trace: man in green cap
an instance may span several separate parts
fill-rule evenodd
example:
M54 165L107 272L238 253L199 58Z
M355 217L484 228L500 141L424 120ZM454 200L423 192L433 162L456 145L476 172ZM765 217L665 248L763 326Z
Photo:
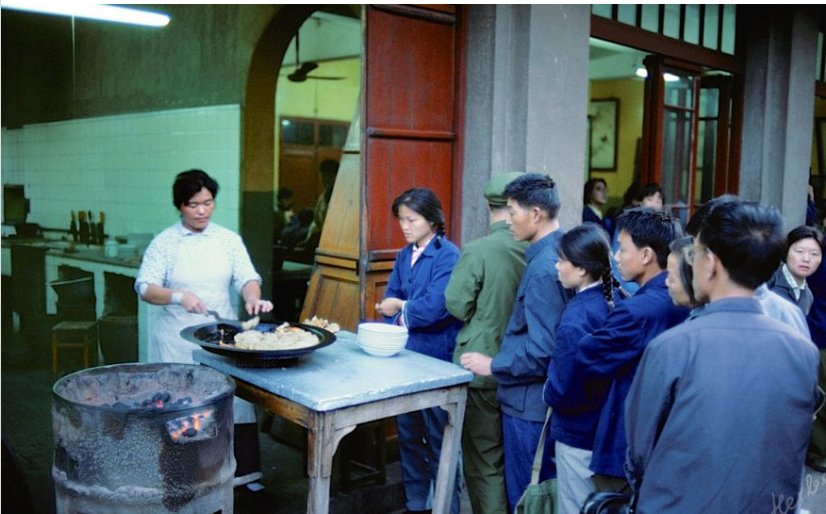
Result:
M517 242L509 232L507 198L502 195L506 186L522 172L511 172L494 176L485 187L484 194L490 210L489 234L465 245L445 290L446 306L449 312L465 322L458 334L453 360L457 365L465 352L477 352L492 357L498 353L525 264L524 256L527 242ZM462 441L463 468L469 496L474 514L500 514L508 511L503 472L503 445L499 404L496 398L497 383L495 377L475 375L468 392Z

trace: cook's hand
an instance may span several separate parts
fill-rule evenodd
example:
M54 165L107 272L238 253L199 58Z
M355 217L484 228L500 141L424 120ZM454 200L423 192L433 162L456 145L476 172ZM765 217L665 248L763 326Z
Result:
M182 292L182 296L180 304L187 312L205 314L207 313L207 307L198 296L190 292Z
M382 302L375 305L376 310L381 314L385 316L391 317L395 315L402 309L403 305L403 301L397 298L385 298Z
M247 301L245 307L247 313L252 316L272 311L274 307L272 302L270 301L258 299L252 299Z
M463 354L460 358L461 366L477 375L484 376L491 376L492 374L491 368L492 358L489 356L476 352L470 352Z

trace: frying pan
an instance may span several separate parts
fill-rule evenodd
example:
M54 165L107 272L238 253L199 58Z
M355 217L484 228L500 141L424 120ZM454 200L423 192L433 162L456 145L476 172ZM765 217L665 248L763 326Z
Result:
M316 350L327 346L335 342L336 336L327 330L312 325L289 322L290 326L299 327L319 337L319 344L309 347L290 349L258 350L236 348L234 344L234 336L238 333L243 331L239 324L217 323L213 322L189 327L182 330L180 334L184 339L199 345L207 351L236 359L239 365L250 367L259 366L282 366L297 362L298 358L309 354ZM282 323L261 323L254 329L263 332L273 332Z

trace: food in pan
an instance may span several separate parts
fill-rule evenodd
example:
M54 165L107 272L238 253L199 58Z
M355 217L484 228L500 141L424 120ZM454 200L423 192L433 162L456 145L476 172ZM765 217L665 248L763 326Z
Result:
M292 326L288 323L284 323L276 328L274 332L263 332L256 330L248 330L238 333L234 336L235 348L251 350L281 350L305 348L315 346L321 343L319 338L314 334L299 327Z
M310 319L305 319L304 324L312 325L320 328L325 329L333 333L339 332L340 328L339 324L330 322L326 319L314 316Z
M241 327L244 331L248 331L253 329L259 324L260 320L259 316L256 316L248 320L244 321L241 322Z

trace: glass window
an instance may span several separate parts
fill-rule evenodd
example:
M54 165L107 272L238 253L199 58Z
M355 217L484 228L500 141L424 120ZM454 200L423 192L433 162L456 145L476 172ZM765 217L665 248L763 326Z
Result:
M710 117L715 118L718 116L719 95L719 89L706 87L701 89L700 93L699 116L702 118L706 118Z
M688 222L691 185L691 168L692 164L691 149L691 135L692 113L688 111L676 110L666 108L663 121L662 148L662 184L667 212L676 217L684 224Z
M695 45L699 44L699 20L700 10L698 5L685 5L684 34L683 40L687 42Z
M314 145L313 128L313 124L289 119L282 119L281 125L282 142L285 144Z
M705 7L704 31L703 36L702 46L712 49L717 49L719 9L719 5L708 4Z
M665 105L690 109L694 107L693 98L693 93L695 77L689 75L683 76L674 75L666 72L665 74L666 78L665 82L664 101Z
M603 17L607 18L611 18L612 12L612 8L611 4L592 4L592 14Z
M697 169L695 189L695 205L699 206L711 199L714 195L715 172L716 166L717 136L718 124L717 120L712 119L710 120L699 120L698 125L697 160Z
M642 7L642 17L640 27L645 30L657 33L659 32L659 14L660 6L655 4L644 4Z
M679 38L680 34L679 30L680 24L680 6L676 4L665 5L664 24L663 29L663 35L674 38Z
M734 55L736 14L736 6L734 5L727 4L723 6L723 22L722 47L718 50L730 54Z
M346 141L347 131L347 126L329 125L322 124L319 128L319 146L343 147Z
M618 7L617 21L627 24L636 26L637 22L636 17L636 5L632 4L619 4Z

